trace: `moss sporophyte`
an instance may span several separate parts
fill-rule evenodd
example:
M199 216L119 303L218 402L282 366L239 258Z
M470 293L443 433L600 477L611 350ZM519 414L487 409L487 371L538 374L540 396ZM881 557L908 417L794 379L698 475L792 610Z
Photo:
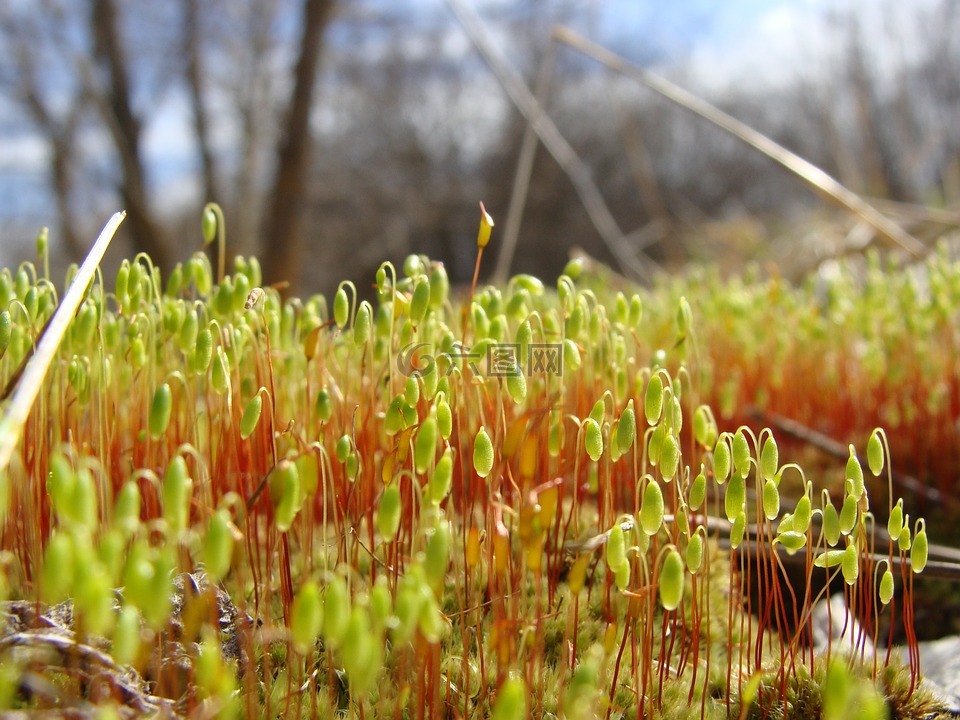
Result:
M855 446L835 471L844 481L829 488L786 457L772 429L743 423L745 398L789 392L775 376L731 371L730 348L775 343L759 287L718 281L617 291L575 262L550 290L537 277L518 276L500 288L474 284L467 297L452 297L444 265L418 255L380 266L370 302L344 281L329 304L323 296L284 300L262 282L256 260L236 258L231 276L198 253L163 278L144 255L121 264L113 289L99 279L87 291L22 427L12 460L0 469L4 511L2 585L9 613L28 606L64 631L51 640L36 622L0 634L0 702L5 710L47 711L80 702L123 715L117 703L192 717L518 718L785 717L813 711L836 717L858 706L920 697L912 602L913 577L928 561L927 525L893 495L891 460L900 437L869 428L863 434L869 478ZM59 302L52 283L28 262L0 273L0 381L10 385ZM861 622L856 637L814 653L809 641L813 607L837 593ZM905 666L881 651L880 629L899 626L911 643ZM872 398L892 389L868 383L888 338L870 336L879 353L854 379ZM202 240L223 242L223 216L213 205L203 211ZM791 332L812 321L826 344L841 336L817 319L803 320L800 294L788 305L798 318ZM123 679L126 696L95 691L95 671ZM26 681L44 666L57 677L55 694ZM491 241L494 221L482 209L477 256ZM833 355L810 348L805 356L822 358L821 377L829 381ZM881 511L890 541L874 533Z

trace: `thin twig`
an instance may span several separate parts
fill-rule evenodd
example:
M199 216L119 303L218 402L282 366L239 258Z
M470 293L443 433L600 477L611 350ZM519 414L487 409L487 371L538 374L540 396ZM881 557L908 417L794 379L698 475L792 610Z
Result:
M925 246L856 193L850 190L824 171L741 121L724 112L702 98L632 63L565 27L554 29L554 36L560 41L597 61L608 68L632 78L677 105L707 120L762 153L798 176L815 191L854 213L874 228L879 234L915 258L922 258L926 253Z

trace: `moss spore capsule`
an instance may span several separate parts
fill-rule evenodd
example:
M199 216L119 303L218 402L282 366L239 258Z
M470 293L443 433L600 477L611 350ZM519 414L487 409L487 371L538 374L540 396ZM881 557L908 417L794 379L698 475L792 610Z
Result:
M494 450L492 442L485 428L481 426L476 435L474 442L473 463L474 469L481 478L487 477L491 472L494 462Z
M149 429L151 437L155 440L159 440L164 435L170 422L172 410L172 392L169 384L163 383L157 389L154 394L151 404L149 415Z

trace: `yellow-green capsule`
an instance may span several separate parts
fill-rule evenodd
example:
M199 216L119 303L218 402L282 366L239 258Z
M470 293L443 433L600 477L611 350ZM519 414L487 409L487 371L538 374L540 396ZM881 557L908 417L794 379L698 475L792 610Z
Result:
M879 590L879 597L883 605L889 604L893 597L894 593L894 578L889 566L882 575Z
M332 399L328 390L324 387L318 392L315 404L314 411L316 416L320 421L325 422L329 421L332 416L333 408Z
M667 431L663 439L660 449L659 466L663 479L668 482L676 475L679 465L680 455L679 446L676 438L672 432Z
M371 336L372 320L372 309L368 301L361 302L356 315L354 325L354 342L357 347L363 347L369 340Z
M846 483L850 484L852 488L852 495L858 499L863 495L864 489L864 480L862 468L855 452L854 446L851 444L849 447L850 454L846 464L845 477Z
M205 328L198 333L192 358L193 371L199 375L204 374L209 366L213 355L213 337L209 328Z
M845 496L839 516L839 520L840 530L842 534L847 535L853 530L856 525L858 517L858 502L855 496L849 494Z
M584 446L587 453L591 460L595 462L601 457L603 450L603 441L600 427L595 419L588 417L584 422Z
M230 388L230 381L229 360L223 348L218 346L211 373L211 383L215 391L218 395L222 395Z
M448 276L443 263L439 262L434 262L432 266L429 285L430 289L430 307L434 309L439 309L446 300L449 293L450 286Z
M220 508L210 517L202 546L202 555L204 563L204 569L211 582L218 582L224 578L229 571L232 560L234 541L232 522L226 510Z
M428 483L428 492L429 500L435 504L438 505L446 498L450 491L452 484L453 462L453 449L448 447L444 452L440 460L435 467Z
M916 530L911 549L911 568L913 572L918 574L922 572L927 563L928 557L928 541L925 526L925 520L919 519L916 525Z
M843 556L841 560L841 567L843 576L846 584L852 585L856 582L859 572L859 559L858 550L856 544L851 542L843 552Z
M617 444L621 455L626 454L632 446L635 439L637 430L633 399L630 399L620 417L616 434Z
M444 395L437 401L436 410L437 428L441 437L445 440L449 439L452 433L452 426L453 422L451 408Z
M334 319L337 326L342 330L345 326L348 320L349 312L349 300L346 290L341 286L337 291L334 298L333 309Z
M714 474L716 479L719 484L725 483L731 472L731 456L730 447L726 436L721 436L718 440L714 452Z
M122 666L132 665L135 661L141 647L141 630L139 613L136 608L130 605L124 605L117 618L113 633L113 639L111 651L113 659Z
M74 322L72 333L77 348L84 350L88 349L93 342L97 327L98 314L96 305L88 299L81 308Z
M668 550L661 566L658 585L661 604L668 611L675 610L679 605L683 595L684 579L684 562L676 548L672 547Z
M628 565L626 554L626 548L624 534L622 527L618 521L611 529L605 547L605 558L607 565L611 571L615 573L622 567Z
M438 430L436 417L431 414L422 422L415 439L414 449L415 467L418 474L424 474L429 468L435 455Z
M660 486L656 481L651 480L646 484L639 514L640 525L644 533L649 536L655 535L662 526L664 515L664 500Z
M449 562L450 544L451 543L449 525L447 521L441 521L428 539L425 552L424 567L427 581L435 587L440 586L444 580Z
M702 464L700 472L696 477L691 485L688 498L688 504L692 510L698 510L705 500L706 494L706 478L703 466Z
M780 507L780 499L778 487L773 479L767 479L764 483L762 494L762 504L765 517L769 520L775 519L779 513Z
M262 396L259 392L253 396L246 406L242 415L240 425L240 435L243 440L248 439L253 433L258 425L262 410Z
M691 574L696 574L702 565L703 557L703 540L701 532L695 532L690 539L686 551L686 562L687 568Z
M833 547L838 543L841 535L840 518L835 506L827 499L822 510L822 525L825 539L828 546Z
M59 602L71 594L75 575L77 570L74 549L74 542L69 535L59 532L54 532L48 540L44 555L44 561L41 573L40 582L41 596L48 604L53 605Z
M323 625L323 611L324 607L317 583L311 580L306 582L300 589L294 599L290 615L290 632L294 647L300 654L306 654L314 645L319 635Z
M385 488L380 500L378 511L378 528L382 540L388 543L393 541L399 529L402 516L401 494L398 484L392 483Z
M217 229L217 217L214 208L208 205L203 211L201 219L201 230L205 245L209 245L216 239Z
M410 303L410 317L415 324L421 323L426 315L430 300L430 283L425 276L421 276L416 282Z
M781 526L778 530L776 541L784 547L791 555L807 546L807 538L806 534L790 530L783 530L781 522Z
M491 439L482 425L476 434L474 443L473 464L475 470L481 478L487 477L491 472L494 462L494 450Z
M166 431L170 421L172 412L172 392L169 384L163 383L156 390L153 397L149 414L149 430L151 437L155 440L160 439Z
M523 681L519 676L511 675L503 684L498 692L491 716L492 720L524 720L527 716L526 689Z
M809 527L812 516L812 504L809 494L804 494L798 502L794 511L794 529L799 532L805 533Z
M903 526L903 499L898 499L890 514L887 527L888 533L890 537L895 539L899 537L901 531Z
M338 575L332 578L326 586L322 611L323 619L323 626L322 631L328 647L335 650L339 648L343 639L350 610L350 599L344 579Z
M746 525L746 514L744 509L741 510L734 519L729 536L731 548L736 549L741 544L745 535Z
M735 473L731 478L727 486L724 499L725 515L730 522L734 522L735 518L742 512L745 504L746 496L746 490L745 481L743 477Z
M768 435L763 444L761 451L760 461L761 477L767 481L771 481L776 477L779 466L779 460L777 443L772 435Z
M742 429L738 429L733 437L732 453L734 473L739 475L743 478L747 477L750 471L751 461L750 447L746 435Z
M821 568L831 568L842 564L847 553L847 549L839 550L835 549L822 552L814 559L814 566Z
M188 473L186 462L182 456L177 455L170 462L164 474L161 491L164 517L174 535L178 535L185 531L189 522L190 501L193 493L193 482Z
M274 508L274 518L278 532L285 533L290 529L300 509L302 496L298 469L296 463L288 459L283 459L273 468L268 478L269 491L271 502Z
M884 452L879 430L874 430L868 441L867 450L868 467L874 476L879 476L883 469L884 465Z
M644 407L645 415L648 425L653 426L659 421L662 412L663 402L663 381L659 373L655 373L651 377L647 385L644 401Z
M527 386L526 379L519 366L515 364L513 370L507 375L506 382L508 394L515 404L520 404L525 400L527 393Z
M141 495L137 483L131 480L124 483L117 495L114 506L113 525L126 536L132 535L136 531L140 524Z

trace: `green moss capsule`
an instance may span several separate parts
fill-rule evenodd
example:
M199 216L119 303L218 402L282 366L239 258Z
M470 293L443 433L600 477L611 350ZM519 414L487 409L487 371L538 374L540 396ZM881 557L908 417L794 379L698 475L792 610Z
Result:
M792 555L807 546L807 538L806 534L790 530L783 530L783 522L778 530L776 541L786 549L790 555Z
M161 491L163 508L163 516L175 537L181 534L188 528L189 519L190 502L193 492L193 481L188 472L186 462L182 456L178 455L171 460L164 474Z
M761 450L760 463L761 477L765 480L772 480L776 477L779 466L778 446L772 435L768 435L765 440Z
M730 532L730 542L731 548L736 549L742 542L745 536L746 524L746 515L745 510L741 509L741 510L734 519Z
M644 400L644 409L645 415L648 425L652 426L657 424L662 413L664 388L663 390L663 381L659 373L655 373L651 377L647 385Z
M683 595L684 583L684 562L676 548L672 547L668 550L661 566L658 585L660 601L663 608L669 611L675 610L679 605Z
M415 324L421 323L426 315L430 300L430 282L425 276L421 276L416 282L410 303L410 317Z
M320 633L323 623L323 605L319 587L315 581L307 581L300 589L294 599L290 615L290 634L296 651L301 654L306 654L312 649Z
M78 348L84 350L89 349L92 345L97 328L98 314L97 308L95 304L89 300L86 300L81 308L74 323L72 333Z
M421 424L416 436L414 447L415 466L417 473L424 474L429 468L435 456L438 430L436 417L430 414Z
M677 472L679 465L680 455L679 446L676 438L673 433L668 431L665 435L661 444L659 464L661 474L664 480L668 482L673 479Z
M449 404L444 396L439 398L436 405L436 412L437 428L441 438L448 441L452 433L453 422L451 409Z
M526 379L519 366L515 364L513 370L507 375L506 382L508 394L515 404L520 404L526 399L527 393L527 386Z
M662 526L664 515L664 500L661 488L656 481L651 480L646 484L639 514L640 525L644 533L649 536L655 535Z
M230 569L232 561L234 541L232 522L227 511L219 508L210 518L202 545L202 555L205 571L211 582L218 582L225 578Z
M762 504L765 517L769 520L775 519L779 513L780 507L780 500L779 491L775 482L771 479L767 479L764 483L762 493Z
M884 450L879 430L874 430L868 441L867 450L868 467L874 476L879 476L884 467Z
M315 417L322 422L328 422L332 416L333 412L333 405L331 396L328 390L324 387L318 392L314 408Z
M894 578L889 566L882 575L879 587L879 597L882 604L885 605L889 604L893 598L895 589L894 584Z
M731 453L729 443L726 436L721 436L718 440L714 452L714 474L716 479L719 484L724 484L730 475L731 469Z
M242 439L246 440L253 434L259 422L262 410L262 396L259 392L253 396L246 406L242 415L240 425L240 435Z
M192 369L196 374L201 375L205 373L210 364L213 354L213 337L209 328L205 328L198 333L192 358Z
M151 436L154 440L158 440L164 435L170 422L172 410L172 392L169 384L163 383L157 389L154 394L151 404L149 415L149 431Z
M219 396L225 394L230 387L230 379L229 360L225 352L222 347L217 347L216 357L213 361L213 365L211 373L211 383L214 390Z
M825 539L828 546L832 547L836 546L841 535L841 529L839 515L834 505L827 499L822 510L822 525Z
M632 446L635 439L637 430L633 399L630 399L620 417L619 423L617 427L616 438L618 447L621 455L626 454Z
M859 573L859 558L858 549L855 543L851 542L843 552L841 563L842 574L847 585L853 585L857 580Z
M430 279L430 307L434 309L438 309L442 307L448 296L450 287L448 275L442 262L437 262L432 264Z
M692 574L696 574L702 565L704 551L704 547L702 534L698 531L693 534L689 541L686 551L686 563L688 571Z
M268 478L268 484L270 497L274 510L274 519L278 532L285 533L290 529L300 509L302 496L299 474L296 463L287 459L283 459L273 468Z
M922 572L926 565L928 560L929 545L925 528L925 520L919 519L916 525L916 531L913 540L912 546L910 550L911 568L913 572L918 574Z
M894 539L898 538L903 526L903 499L898 499L889 516L887 528L889 536Z
M354 341L356 347L364 347L371 337L372 321L372 309L370 305L367 301L362 301L356 314L354 325Z
M746 496L746 487L744 478L738 474L734 474L727 485L724 500L725 512L727 519L733 523L738 514L742 512L745 504Z
M322 611L323 617L323 625L322 632L328 647L334 650L338 649L343 641L350 610L350 599L345 581L338 575L333 577L326 586Z
M491 472L494 462L494 450L491 439L482 425L476 434L474 442L473 465L475 470L481 478L487 477Z
M54 532L50 537L46 546L40 580L41 595L45 602L52 605L57 603L69 596L72 592L76 568L73 539L69 535L59 532Z
M503 684L498 692L491 716L492 720L524 720L527 716L526 689L523 680L512 674Z
M428 483L428 499L438 506L446 498L450 491L452 483L454 453L453 449L448 447L444 452L440 460L435 467Z
M685 296L681 296L679 301L676 315L677 333L680 340L684 339L688 333L690 328L692 316L691 308Z
M703 503L706 497L706 478L703 465L701 465L701 469L691 485L688 498L688 505L693 510L698 510Z
M838 566L842 564L847 552L847 548L842 550L830 550L820 553L814 560L814 566L821 568L830 568Z
M622 527L618 521L611 529L605 547L605 558L608 568L615 573L622 567L628 565L624 533Z
M114 506L113 523L114 527L121 531L127 538L134 533L140 524L141 495L137 483L133 481L127 481L123 485L117 495Z
M209 205L203 209L201 220L201 228L203 240L205 245L209 245L216 239L217 231L217 216L215 210Z
M342 330L345 326L348 320L349 314L349 301L347 293L342 285L337 291L334 298L333 309L334 320L337 326Z
M600 426L594 418L587 418L584 422L584 447L591 460L595 462L601 457L603 450L603 441Z
M385 488L380 500L378 511L378 528L382 540L388 543L393 541L399 529L402 515L401 493L398 485L394 483Z
M845 496L839 516L840 530L842 534L847 535L853 530L856 525L858 518L858 507L857 498L849 494Z
M733 436L732 451L733 467L735 474L739 475L745 479L748 475L750 470L751 460L750 446L745 433L742 429L738 429Z
M451 542L449 525L447 521L441 521L428 539L425 552L424 567L428 583L435 587L442 586L449 562L450 546Z
M862 468L856 455L854 446L851 444L849 447L850 454L846 464L845 477L845 481L850 484L853 496L858 499L862 496L865 488Z
M799 500L794 511L794 529L799 532L805 533L809 527L812 516L812 505L809 493L802 495Z

